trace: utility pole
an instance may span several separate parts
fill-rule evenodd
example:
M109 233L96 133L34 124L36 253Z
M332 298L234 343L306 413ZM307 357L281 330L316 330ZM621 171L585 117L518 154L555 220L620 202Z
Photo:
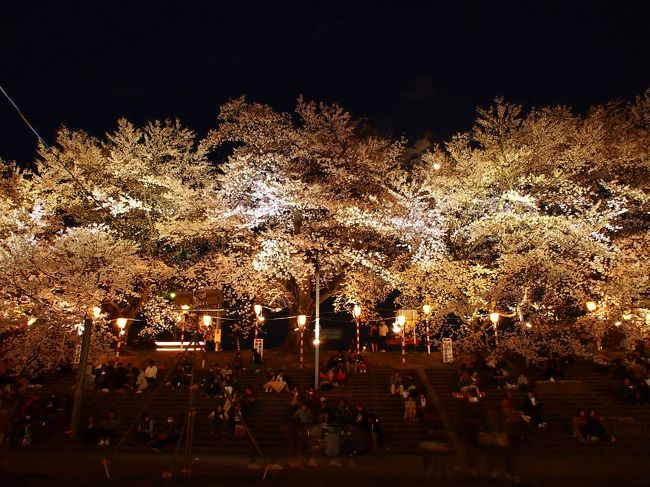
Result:
M315 304L315 337L314 341L315 353L315 366L314 389L318 391L319 383L319 358L320 336L320 287L319 270L317 266L315 274L315 285L316 289Z

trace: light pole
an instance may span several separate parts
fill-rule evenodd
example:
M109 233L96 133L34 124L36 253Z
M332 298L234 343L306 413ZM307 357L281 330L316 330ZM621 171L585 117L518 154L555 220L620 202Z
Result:
M396 319L395 323L393 327L393 333L397 333L401 332L402 336L402 364L406 364L406 356L405 352L406 348L405 335L405 329L406 317L403 315L398 315Z
M212 316L208 315L204 315L202 318L203 326L205 327L204 340L203 338L204 344L204 351L207 352L207 338L210 328L212 321Z
M499 344L498 343L498 322L500 317L500 313L495 311L490 313L489 316L493 328L495 341L495 348L498 348Z
M356 322L356 350L357 356L360 352L360 326L361 306L359 305L355 305L354 308L353 312Z
M596 311L598 307L598 305L595 301L589 300L590 301L586 301L585 305L588 312L592 313ZM602 343L601 339L597 336L596 338L596 342L597 350L600 351L602 350Z
M262 305L258 304L254 304L254 309L256 316L256 320L254 332L254 339L257 339L258 335L258 327L260 326L260 322L263 321L264 318L262 314Z
M316 267L315 276L315 337L313 343L314 344L315 358L314 390L317 390L319 385L319 357L320 335L320 280L318 267Z
M424 304L423 307L423 311L425 315L426 340L427 352L429 356L430 354L430 345L429 324L429 317L431 313L431 306L428 304Z
M298 315L297 320L298 327L300 332L300 368L302 369L304 366L304 331L306 323L307 317L306 315Z
M180 348L182 352L184 348L184 346L185 326L186 316L189 312L190 307L188 306L190 305L182 305L181 308L181 332L180 343L181 341Z
M117 318L116 323L117 325L119 330L118 335L118 339L116 349L116 354L115 356L116 362L120 355L120 353L122 338L125 333L125 328L127 324L127 318Z

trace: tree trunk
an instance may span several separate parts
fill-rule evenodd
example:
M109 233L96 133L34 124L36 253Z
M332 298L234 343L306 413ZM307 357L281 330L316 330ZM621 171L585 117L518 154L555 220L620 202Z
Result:
M315 295L315 290L312 290L311 283L302 286L291 279L285 283L285 289L294 296L293 305L290 309L290 314L294 317L289 320L287 337L280 348L289 351L298 351L299 347L299 333L294 330L297 328L297 322L296 315L303 314L307 316L307 323L305 333L305 341L308 345L312 343L311 337L315 326L314 322L316 308ZM339 290L344 278L344 274L342 273L333 278L329 283L328 288L322 288L320 292L320 300L321 304L327 300Z
M289 310L292 317L288 321L288 326L287 335L280 349L292 352L299 352L299 332L294 330L297 328L297 315L303 314L307 316L307 322L305 332L305 343L308 344L312 341L310 338L314 328L313 320L315 313L315 300L311 295L310 289L306 290L296 287L294 304Z

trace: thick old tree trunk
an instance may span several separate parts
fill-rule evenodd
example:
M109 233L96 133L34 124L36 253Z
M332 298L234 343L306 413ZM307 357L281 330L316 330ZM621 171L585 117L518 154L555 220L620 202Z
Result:
M286 288L294 297L294 303L290 310L291 316L295 317L289 320L287 337L280 348L289 351L297 351L299 346L299 333L295 331L297 324L296 315L303 314L307 316L307 327L305 333L305 342L306 348L311 348L312 344L314 328L314 322L316 306L315 297L315 290L311 288L311 285L305 285L301 286L292 280L285 283ZM332 279L327 287L321 288L320 297L321 304L338 291L345 275L341 274Z

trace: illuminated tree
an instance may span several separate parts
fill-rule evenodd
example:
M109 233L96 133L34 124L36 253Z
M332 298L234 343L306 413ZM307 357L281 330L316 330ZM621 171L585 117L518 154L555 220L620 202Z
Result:
M398 285L393 269L396 262L407 253L416 222L409 220L404 198L393 189L403 147L403 143L377 136L339 107L298 101L295 115L274 112L270 107L237 99L221 107L218 128L209 134L206 144L212 150L229 154L220 169L218 197L227 208L226 215L237 220L238 229L231 233L226 247L215 258L215 272L237 295L272 307L289 308L293 314L314 312L314 276L318 267L322 280L321 301L334 296L338 308L351 307L352 303L377 303Z
M219 202L215 197L215 184L212 167L193 133L176 122L153 122L139 129L125 120L120 120L116 131L102 140L63 128L59 133L56 146L48 150L41 147L41 158L37 162L37 174L32 183L32 192L42 201L52 227L103 225L119 238L135 242L138 254L149 268L136 285L137 292L128 300L102 303L112 316L134 317L141 308L150 311L152 323L166 316L142 305L151 299L156 300L174 286L174 277L183 275L186 269L206 254L206 248L219 245L225 234L223 212Z
M25 184L33 175L20 173L8 165L3 165L5 175L12 184L5 184L0 188L5 212L13 217L4 219L0 228L0 298L3 312L0 316L0 331L3 337L1 346L2 356L10 359L13 367L19 372L35 372L72 360L78 339L78 327L92 307L102 303L127 301L139 292L134 286L148 271L144 261L137 254L137 245L130 241L117 238L104 226L95 224L53 231L47 224L47 215L36 199L31 200ZM93 356L102 353L111 342L110 330L103 319L99 319L94 339Z
M402 302L408 305L424 301L433 304L438 322L452 312L464 320L469 330L489 325L486 314L495 309L514 314L518 325L511 337L505 336L501 347L512 347L525 354L535 349L544 353L574 348L586 299L612 300L614 296L624 294L617 309L633 306L648 290L648 261L639 255L640 244L629 245L630 234L647 241L648 187L649 150L649 93L630 104L617 103L594 108L583 118L562 107L537 109L525 114L520 107L498 99L492 108L480 111L474 130L454 136L450 142L424 155L422 164L413 171L411 191L428 203L428 210L437 215L442 226L445 251L424 259L414 259L402 275ZM525 322L533 327L523 334ZM468 343L481 343L468 337Z

